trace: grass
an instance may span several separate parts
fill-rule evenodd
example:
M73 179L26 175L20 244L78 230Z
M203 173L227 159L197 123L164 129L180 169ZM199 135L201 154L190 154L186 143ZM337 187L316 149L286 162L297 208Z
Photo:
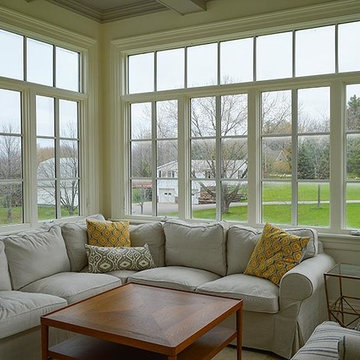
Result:
M12 210L12 221L10 222L8 221L7 216L7 209L3 207L0 207L0 226L6 224L17 224L22 223L22 208L20 207L14 207ZM42 206L38 207L38 216L39 220L48 220L53 219L56 217L55 212L55 208L50 206ZM70 216L68 211L64 208L62 206L61 211L61 216L64 217ZM75 215L79 214L76 210Z
M298 225L325 226L323 227L329 226L329 204L321 204L319 209L316 204L299 204L298 211ZM266 222L266 221L278 224L291 224L291 206L286 204L281 204L279 205L263 205L263 221ZM351 203L346 205L346 223L349 228L360 228L360 203ZM247 206L233 206L227 214L223 214L223 220L234 221L247 221ZM215 209L193 210L193 218L204 219L215 219Z

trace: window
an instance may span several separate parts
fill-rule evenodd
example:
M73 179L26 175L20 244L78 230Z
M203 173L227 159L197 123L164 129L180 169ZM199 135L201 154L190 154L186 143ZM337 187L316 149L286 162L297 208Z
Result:
M59 47L54 44L6 31L0 29L0 76L8 79L0 79L0 106L2 110L0 117L0 225L28 223L44 220L79 215L80 199L79 187L80 179L79 149L80 141L79 125L80 121L80 103L85 97L78 93L81 89L80 52ZM37 197L37 202L32 201L33 194ZM36 178L36 183L30 180Z
M247 200L247 95L229 95L218 97L191 98L191 171L192 205L192 218L198 218L241 220L247 220L247 204L242 202ZM218 142L222 143L220 149L216 146ZM240 172L242 178L238 178Z
M304 89L269 92L262 93L262 220L280 224L329 226L329 180L330 176L329 155L330 125L329 110L329 103L330 93L329 88L308 88ZM292 101L294 96L298 100L295 106ZM297 108L297 113L293 113L293 107ZM294 169L298 170L294 174Z
M77 102L41 96L36 96L37 136L37 168L38 190L38 218L42 220L77 215L79 214L79 185L78 144L79 140L78 135L78 104Z
M238 221L256 225L268 221L276 224L314 226L325 232L349 233L349 229L359 229L360 180L359 165L360 134L358 104L360 96L360 81L359 50L353 44L360 25L360 21L305 28L289 29L280 28L282 32L257 34L251 37L248 32L243 37L206 41L172 49L155 49L151 52L128 55L127 59L128 75L128 92L121 97L130 107L131 134L129 140L131 155L128 159L131 170L131 205L124 215L177 216L187 219L200 219ZM141 186L145 188L146 201L136 200L139 196ZM143 59L138 71L134 71L134 60ZM335 204L342 200L345 210L331 205L333 198ZM343 189L335 189L334 184L342 181L345 177ZM147 108L140 117L136 107ZM345 163L341 161L336 151L340 151ZM166 203L175 203L174 208L167 205L161 206ZM137 83L143 88L134 91ZM160 117L165 120L159 128ZM342 106L344 114L340 116Z
M130 110L131 122L131 134L130 138L131 160L130 172L131 192L131 214L136 215L154 215L171 216L176 217L178 214L178 206L177 202L178 190L178 181L175 176L178 171L178 148L177 119L178 115L177 101L171 100L151 103L137 103L131 104Z
M13 91L0 89L0 108L2 109L0 115L0 224L6 224L23 223L23 183L22 154L22 140L21 93L17 91Z
M346 86L346 122L345 126L346 138L346 193L345 197L346 201L346 227L351 228L359 228L360 198L360 84Z
M257 71L257 80L279 79L282 78L292 77L292 33L290 32L278 34L261 36L256 39L257 49L257 63L256 67Z

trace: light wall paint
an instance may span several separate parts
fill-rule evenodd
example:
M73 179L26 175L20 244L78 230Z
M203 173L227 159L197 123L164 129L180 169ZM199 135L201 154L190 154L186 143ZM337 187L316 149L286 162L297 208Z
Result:
M0 6L11 9L26 15L58 26L71 31L98 40L98 89L94 89L98 96L98 105L99 111L98 118L100 145L98 149L98 154L102 167L99 174L94 174L99 183L99 211L109 217L111 209L111 201L118 201L112 198L110 185L111 169L111 164L108 160L111 152L115 151L117 144L113 144L108 141L111 127L110 109L116 105L109 101L110 83L110 41L117 39L184 28L198 25L215 23L229 20L319 4L339 2L340 1L316 0L298 0L294 1L282 0L213 0L208 3L208 11L185 16L181 16L171 11L165 11L104 24L100 24L90 19L69 11L43 0L28 2L24 0L0 0ZM325 250L339 262L356 263L360 265L360 238L348 236L339 238L326 236L320 239L324 242ZM319 18L325 15L314 13L310 21ZM341 15L346 13L346 7Z

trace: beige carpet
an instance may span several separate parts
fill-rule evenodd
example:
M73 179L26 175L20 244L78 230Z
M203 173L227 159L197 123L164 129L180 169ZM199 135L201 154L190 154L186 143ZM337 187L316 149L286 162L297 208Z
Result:
M283 360L283 358L277 356L271 353L252 350L247 350L247 349L242 351L242 360L278 360L282 359ZM214 360L236 360L236 349L233 347L228 347L221 351L215 358L214 356Z

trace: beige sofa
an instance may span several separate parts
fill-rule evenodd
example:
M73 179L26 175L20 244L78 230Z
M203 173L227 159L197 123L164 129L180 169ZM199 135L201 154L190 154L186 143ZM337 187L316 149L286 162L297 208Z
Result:
M284 276L279 287L267 280L243 274L249 258L260 235L255 229L221 223L191 225L178 221L156 222L131 226L130 234L132 246L142 246L147 242L157 268L137 272L124 270L109 272L105 274L92 274L87 272L87 258L84 245L87 241L85 220L77 223L67 223L47 229L3 237L0 242L0 360L23 359L40 359L40 316L54 310L129 281L133 282L240 298L244 300L244 318L243 341L245 347L268 350L289 359L307 339L315 327L326 318L323 282L323 273L333 266L334 260L327 255L319 252L316 232L310 229L295 229L293 233L311 237L304 260ZM51 342L56 343L70 335L53 331L51 335ZM226 325L236 326L231 318ZM104 219L100 214L94 218Z

